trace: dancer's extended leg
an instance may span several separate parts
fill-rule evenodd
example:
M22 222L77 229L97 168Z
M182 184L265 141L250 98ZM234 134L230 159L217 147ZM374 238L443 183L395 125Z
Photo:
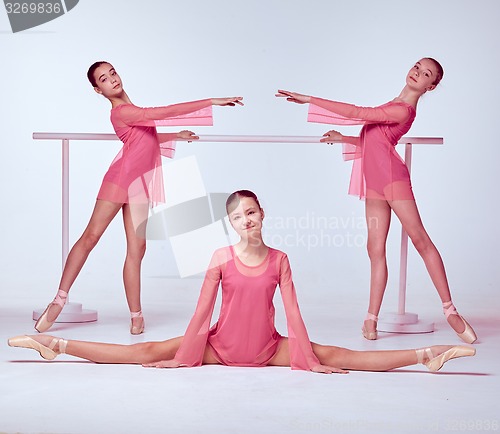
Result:
M385 200L371 199L366 199L365 209L368 232L367 249L370 260L371 269L370 280L370 295L368 311L362 330L364 336L368 339L376 339L377 335L376 326L377 326L376 319L380 310L387 282L388 275L386 257L386 242L391 220L391 209Z
M149 342L126 345L92 342L73 340L66 340L43 334L28 336L21 336L9 339L9 345L12 346L35 349L40 352L40 350L46 352L50 345L55 355L63 353L98 363L121 364L138 364L149 363L161 360L167 360L173 358L182 341L182 337L179 337L159 342ZM36 342L43 346L37 348ZM64 343L64 349L60 347L61 343Z
M78 241L74 245L71 250L66 261L60 282L59 291L68 293L71 287L87 259L89 254L95 246L106 229L123 205L107 201L97 200L90 220L84 232ZM64 303L58 302L57 297L50 303L35 325L35 329L40 332L48 330L53 324L62 310Z
M429 274L442 302L446 306L451 304L451 295L443 261L436 247L432 242L423 225L415 201L409 200L399 200L397 201L391 201L390 205L398 217L401 223L424 262ZM463 334L466 328L466 322L455 312L447 316L448 322L457 334L464 336ZM473 343L469 340L465 341L469 343Z
M51 360L59 354L63 353L98 363L109 364L144 364L173 359L184 337L178 337L163 341L139 343L130 345L124 345L104 343L73 340L66 340L52 336L43 334L27 336L17 336L8 340L9 346L34 349L39 352L42 357ZM207 344L203 358L202 364L218 364L218 362L214 357L208 344Z
M144 320L142 313L140 294L141 290L141 265L146 249L146 244L145 233L148 210L147 204L135 205L125 204L123 207L123 218L127 242L127 251L123 271L123 278L128 305L131 313L131 326L130 330L132 334L141 334L144 330Z
M368 351L355 351L340 347L311 343L313 351L322 365L351 370L366 371L386 371L419 363L426 365L430 370L434 371L440 369L445 362L453 358L475 355L475 349L471 347L444 345L437 345L422 349L392 350ZM270 362L269 365L276 366L290 366L290 361L288 343L288 339L284 338L281 342L277 353Z

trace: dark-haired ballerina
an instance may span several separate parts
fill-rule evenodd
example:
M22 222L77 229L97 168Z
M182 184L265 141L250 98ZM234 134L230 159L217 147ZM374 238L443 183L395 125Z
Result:
M121 208L122 212L127 244L127 249L123 272L123 278L127 301L131 315L130 333L139 334L144 331L144 320L142 315L140 295L140 269L146 247L145 232L145 223L150 205L164 201L163 178L161 168L161 155L172 158L176 140L194 140L198 138L193 132L185 130L177 133L157 133L156 125L211 125L212 116L211 105L227 106L243 105L241 97L215 98L177 104L161 107L145 108L134 106L123 88L121 79L113 66L108 62L96 62L89 68L87 76L95 91L109 100L112 106L111 119L115 132L123 143L123 147L112 163L104 177L91 218L82 236L73 246L66 260L56 297L48 306L35 324L35 329L40 332L46 331L53 325L64 306L70 289L91 252L110 223Z
M406 84L398 97L378 107L361 107L279 89L277 96L299 104L309 103L309 120L314 122L350 125L364 124L359 137L345 136L334 130L326 132L321 142L334 143L343 143L345 159L354 159L349 192L365 200L366 218L368 229L367 248L371 264L370 297L367 315L362 328L363 336L367 339L377 339L377 321L388 278L386 255L386 245L392 210L395 213L422 258L442 302L443 310L449 324L464 342L473 343L477 338L473 329L454 307L442 258L423 226L412 190L408 168L394 149L398 141L410 128L415 118L417 104L422 94L435 89L444 75L443 67L433 58L424 58L415 63L406 76Z

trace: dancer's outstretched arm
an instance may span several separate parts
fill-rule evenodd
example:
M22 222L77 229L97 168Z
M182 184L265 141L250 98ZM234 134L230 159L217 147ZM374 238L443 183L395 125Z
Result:
M212 98L211 101L212 105L225 106L233 106L238 105L242 106L245 104L242 102L243 98L244 97L227 97L223 98Z
M158 125L158 121L169 119L174 119L181 116L188 116L198 111L213 105L220 106L228 106L243 105L242 97L229 97L225 98L213 98L196 101L173 104L168 106L150 107L138 107L131 104L125 104L119 107L123 120L127 125L142 126L153 126ZM193 118L193 125L196 125Z
M302 104L309 103L341 116L344 122L349 119L355 121L355 123L404 123L411 115L407 105L401 102L401 104L394 104L389 106L369 107L362 107L347 103L325 99L284 90L278 90L275 97L284 97L287 101Z
M359 136L346 136L335 130L331 130L324 134L324 138L319 141L324 142L331 144L336 143L348 143L356 146L360 146L359 140ZM278 90L275 96L284 98L288 101L300 104L310 103L312 97L308 95L282 90Z

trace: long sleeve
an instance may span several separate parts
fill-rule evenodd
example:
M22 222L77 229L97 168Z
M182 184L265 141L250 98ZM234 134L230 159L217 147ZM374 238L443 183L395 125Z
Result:
M117 133L121 130L136 126L141 127L172 126L209 126L213 125L212 109L211 99L202 100L171 105L170 106L146 108L138 107L132 104L123 104L112 110L111 119ZM175 151L175 147L176 133L159 133L158 137L161 155L169 158L173 158Z
M159 141L160 147L160 152L163 157L173 158L175 154L176 145L177 133L157 133Z
M284 305L287 322L291 368L299 370L310 370L321 363L313 352L306 328L301 315L298 304L290 266L287 255L283 254L280 263L280 276L279 285Z
M131 104L120 106L121 111L120 113L122 121L127 125L132 126L184 126L188 125L195 126L209 126L213 124L212 113L212 105L210 99L175 104L161 107L138 107Z
M221 263L216 251L212 258L209 268L206 273L195 312L188 326L181 344L174 358L183 365L190 367L201 366L207 341L211 318L213 313L215 303L218 289L221 278Z
M407 121L411 115L411 113L407 105L403 103L399 103L374 107L361 107L350 104L322 99L315 97L311 97L308 115L308 121L312 122L342 125L357 125L367 123L403 123Z

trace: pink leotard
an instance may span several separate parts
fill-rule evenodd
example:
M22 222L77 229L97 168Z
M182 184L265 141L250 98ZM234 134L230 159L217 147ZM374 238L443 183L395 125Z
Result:
M111 109L111 121L117 135L123 143L123 147L113 161L105 175L97 198L103 200L119 203L158 203L165 202L161 164L161 154L172 159L175 149L176 133L162 133L158 134L155 127L159 125L212 125L212 107L210 99L177 104L163 107L145 108L138 107L132 104L123 104Z
M404 200L414 200L410 178L407 166L395 149L399 140L410 128L416 116L416 111L414 107L402 101L392 101L377 107L359 107L354 105L311 97L308 117L308 121L341 125L354 125L363 124L360 134L358 144L344 143L344 158L349 161L354 159L349 189L349 194L356 195L361 199Z
M312 349L307 332L299 310L289 262L286 253L270 248L265 260L259 266L247 266L236 256L232 247L226 247L216 250L204 280L196 310L189 324L180 347L174 359L187 366L198 366L202 364L203 357L207 344L215 357L221 364L233 366L265 366L276 353L282 336L275 329L274 320L275 310L272 299L279 283L287 320L291 369L309 370L320 364ZM210 323L220 282L222 285L222 302L218 320L210 329Z

